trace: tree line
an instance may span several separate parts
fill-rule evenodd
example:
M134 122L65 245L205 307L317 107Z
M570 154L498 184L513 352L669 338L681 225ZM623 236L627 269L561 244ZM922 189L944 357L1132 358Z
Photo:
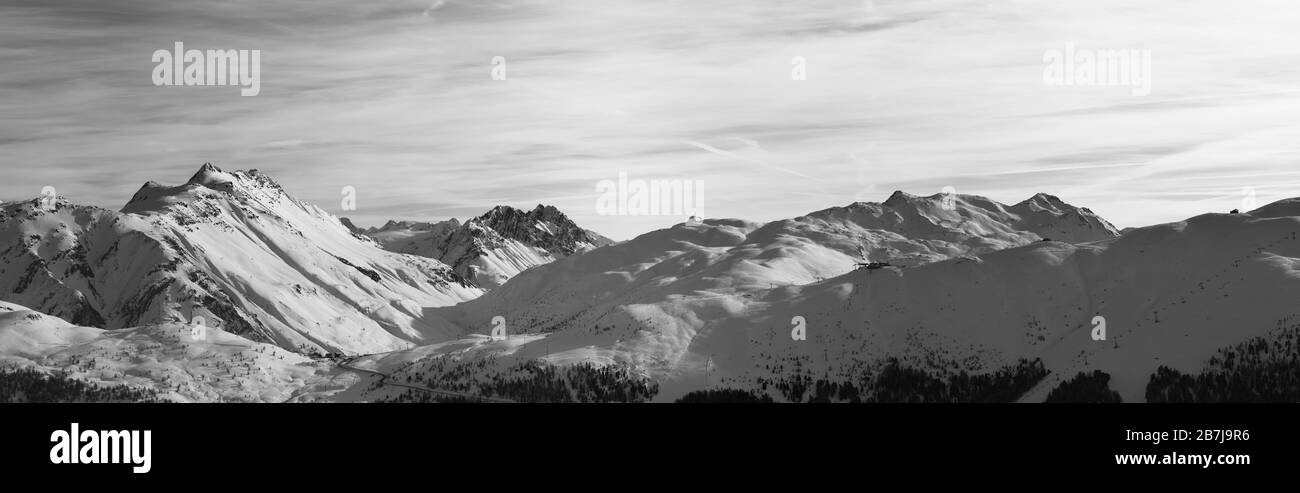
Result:
M68 402L165 402L152 390L136 388L124 385L100 385L72 378L60 373L46 374L39 371L24 368L0 371L0 403L39 402L51 403Z
M1146 400L1152 402L1300 402L1300 325L1291 325L1275 332L1272 336L1254 338L1227 348L1220 349L1215 357L1211 358L1206 368L1196 375L1188 375L1163 365L1151 376L1146 389Z

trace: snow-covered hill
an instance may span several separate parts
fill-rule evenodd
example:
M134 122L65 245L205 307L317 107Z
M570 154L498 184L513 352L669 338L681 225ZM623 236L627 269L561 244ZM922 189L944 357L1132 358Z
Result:
M353 235L341 222L321 209L294 199L271 179L255 170L228 172L206 164L186 183L175 187L147 182L120 212L73 204L60 197L50 208L38 200L4 205L0 230L0 297L79 324L114 329L203 317L213 324L251 339L309 351L364 353L392 350L444 339L458 332L425 312L428 307L451 305L482 293L437 260L385 251L366 238Z
M1041 358L1052 374L1025 398L1039 401L1063 379L1097 368L1112 375L1111 386L1127 401L1142 401L1151 374L1161 365L1195 375L1218 350L1257 337L1268 337L1300 311L1293 302L1300 293L1300 240L1300 207L1279 203L1249 215L1202 215L1184 222L1138 229L1114 240L1082 245L1042 242L967 259L956 259L910 269L859 271L814 285L792 288L788 294L757 303L739 317L701 328L692 339L687 353L712 355L715 371L745 381L766 372L761 368L775 357L803 356L830 375L849 375L864 363L895 357L924 370L986 372L1026 359ZM791 341L789 333L793 317L804 319L810 337L804 342ZM1103 320L1108 339L1095 342L1091 332Z
M483 297L439 312L470 330L487 334L493 317L502 316L511 334L551 333L517 351L521 354L545 353L556 359L597 359L634 365L660 378L666 400L710 384L749 388L797 376L851 379L891 358L935 374L986 373L1039 357L1052 373L1025 398L1041 400L1060 381L1084 370L1100 369L1113 375L1112 386L1128 401L1141 401L1149 376L1161 364L1189 373L1202 369L1217 350L1256 337L1268 337L1298 311L1293 302L1300 293L1300 240L1300 201L1283 201L1246 214L1208 214L1183 222L1136 229L1116 238L1111 226L1080 209L1066 210L1044 195L1008 208L962 196L957 214L967 220L940 221L943 215L925 207L927 201L897 194L884 204L850 206L765 225L732 220L712 220L653 232L624 243L567 258L524 273ZM865 239L879 261L903 260L888 268L851 270L851 239ZM1097 316L1105 318L1108 340L1095 342L1090 336ZM1079 244L1037 240L1045 235L1094 241ZM800 324L807 330L807 341L793 341L790 330ZM912 249L888 248L891 240ZM882 225L908 233L871 229Z
M101 386L125 386L155 393L160 400L182 402L282 402L292 397L294 391L308 385L324 385L334 368L325 361L317 361L270 344L257 343L213 327L198 328L195 324L168 323L114 330L77 326L58 318L40 313L15 304L0 302L0 369L24 369L62 376Z
M591 231L580 228L557 208L539 204L534 210L524 211L506 206L497 206L483 215L461 223L454 219L436 223L390 221L381 227L355 231L369 236L391 251L435 258L452 267L456 273L486 289L494 288L526 269L614 242Z
M983 197L956 194L919 197L896 191L885 203L861 203L815 212L805 216L763 224L731 219L684 223L608 247L575 255L527 272L480 299L438 312L467 326L479 327L498 314L512 320L521 331L551 330L568 321L624 306L686 297L715 296L753 299L767 292L815 282L848 273L864 261L913 266L961 256L981 254L1042 241L1047 234L1084 242L1106 240L1117 236L1113 226L1086 210L1069 206L1058 199L1041 194L1014 206L1005 206Z
M938 378L991 374L1037 358L1050 373L1015 392L1023 401L1041 401L1062 382L1083 371L1102 370L1125 401L1142 401L1153 373L1162 365L1192 375L1212 366L1220 350L1251 341L1293 339L1300 329L1300 198L1278 202L1244 214L1204 214L1181 222L1126 230L1123 235L1091 213L1042 194L1010 207L976 196L916 197L898 193L881 204L861 203L764 224L726 218L685 223L605 247L579 250L524 271L480 297L437 260L386 252L318 209L295 201L255 171L228 173L207 166L183 187L146 186L121 213L58 202L56 211L37 210L37 202L8 206L3 227L16 240L0 253L7 263L0 272L9 300L43 304L39 310L106 322L107 332L8 304L0 304L0 363L61 372L94 382L125 383L154 390L171 400L353 401L427 399L422 384L469 395L480 392L511 399L675 399L698 389L740 389L781 399L804 394L814 382L854 383L899 366ZM299 336L329 350L376 353L337 365L285 352ZM533 228L521 215L492 214L469 221L496 232ZM206 339L195 339L183 301L210 298L196 314L214 321ZM390 300L386 310L346 308L379 299ZM223 312L260 322L251 331ZM1104 322L1107 340L1093 340L1093 329ZM892 264L859 269L862 260ZM905 381L904 392L924 392Z

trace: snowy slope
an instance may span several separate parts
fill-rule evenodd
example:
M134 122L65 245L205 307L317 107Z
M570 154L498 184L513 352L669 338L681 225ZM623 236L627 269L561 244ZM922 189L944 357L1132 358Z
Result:
M103 385L122 385L155 391L164 400L180 402L280 402L290 399L294 390L329 380L333 368L329 364L311 359L269 344L257 343L212 327L199 332L193 324L170 323L115 330L108 330L72 325L63 320L12 304L0 303L0 368L24 368L50 373L56 371L70 378Z
M705 220L648 233L627 242L581 251L526 270L481 297L451 305L478 292L428 275L453 275L435 260L385 252L324 213L290 198L259 174L205 169L179 188L148 184L122 214L59 202L57 212L31 210L35 203L7 207L4 228L17 238L4 252L3 286L23 285L6 299L26 298L74 316L101 313L113 331L87 327L0 302L0 364L68 371L78 379L152 387L173 400L367 401L405 396L410 388L379 385L381 372L398 381L419 381L436 368L484 372L463 378L482 382L519 376L518 363L619 365L654 379L662 402L705 388L746 388L780 397L764 384L794 378L852 379L893 359L936 375L991 372L1022 359L1041 358L1051 373L1022 399L1037 402L1064 379L1093 368L1105 371L1126 402L1142 401L1149 376L1160 365L1195 374L1219 349L1257 337L1269 337L1298 318L1300 287L1300 199L1277 202L1246 214L1206 214L1182 222L1131 229L1120 236L1101 218L1042 194L1010 207L973 196L921 198L898 193L882 204L855 204L767 224L733 220ZM193 339L194 325L164 319L190 316L179 301L212 293L238 293L196 314L231 329L225 310L263 322L264 331L208 328L206 339ZM340 366L282 351L284 336L336 341L321 348L373 353ZM392 299L391 311L345 310L366 300ZM1097 316L1106 319L1107 341L1094 341L1090 334ZM261 318L321 323L283 330ZM895 264L881 269L854 269L861 260ZM795 325L806 327L807 341L791 340ZM499 315L506 338L489 338ZM140 287L165 283L154 298ZM406 279L441 289L419 290ZM327 317L356 317L334 324Z
M117 328L203 317L234 333L290 349L355 353L386 351L441 340L457 332L425 311L427 307L450 305L476 296L481 292L436 260L384 251L369 240L353 235L342 223L319 208L292 198L273 180L255 171L229 173L206 164L184 185L166 186L154 182L146 183L120 212L75 205L59 198L55 210L46 210L36 201L5 205L0 233L0 297L84 325Z
M971 248L951 258L908 267L851 270L818 282L815 276L836 274L832 267L845 259L848 234L834 226L866 223L876 226L898 219L870 206L762 225L732 220L683 225L538 267L478 299L439 311L473 332L488 333L491 317L503 316L511 333L552 332L520 353L539 352L537 345L547 344L543 351L636 364L662 380L665 400L724 380L729 386L753 385L781 362L802 361L803 369L819 376L848 376L895 356L908 365L938 372L989 372L1022 358L1041 358L1053 373L1026 398L1040 399L1061 380L1086 369L1103 369L1126 401L1142 401L1143 389L1154 368L1163 365L1190 372L1202 367L1218 348L1266 334L1297 312L1293 300L1300 294L1300 201L1277 202L1246 215L1208 215L1127 232L1124 236L1074 245L1060 241L1034 241L1014 247L1014 238L1042 237L1037 232L1076 239L1089 229L1110 238L1114 229L1073 210L1057 216L1048 207L1046 195L1010 207L976 206L962 213L968 224L945 227L931 215L926 222L933 237L979 228L986 236L946 242L944 249L955 245ZM1109 337L1104 343L1091 340L1092 319L1105 316ZM808 341L791 341L790 330L801 319L808 329ZM909 260L960 252L938 248L908 256ZM771 233L776 223L781 231L810 231L802 236ZM903 225L915 209L905 208ZM756 237L770 239L768 244L754 244ZM1032 228L1032 237L1014 227Z
M539 205L530 212L499 205L483 215L461 223L454 219L436 223L390 221L383 226L362 231L391 251L435 258L452 267L461 276L486 289L494 288L526 269L551 262L559 258L613 243L610 239L579 227L555 207Z
M945 196L917 197L896 191L885 203L858 203L764 224L735 220L706 220L651 232L629 241L570 257L529 271L480 299L438 312L467 326L480 327L499 314L517 322L513 324L526 331L549 330L566 321L589 318L616 308L684 297L719 296L744 301L787 286L811 283L849 273L859 261L886 262L901 266L918 265L960 256L978 254L1043 241L1040 232L1089 242L1114 238L1114 228L1085 209L1077 209L1043 194L1014 206L1004 206L983 197L952 194L949 208L944 205Z
M1083 243L1113 238L1119 234L1114 227L1085 208L1076 208L1051 195L1039 194L1018 204L1007 206L981 196L954 194L940 194L927 197L915 196L898 191L882 203L860 203L815 212L804 217L769 224L750 241L765 243L777 241L782 235L801 237L841 252L855 252L869 261L911 266L968 254L980 254L1047 239L1072 243Z
M755 371L756 354L806 354L832 372L847 371L855 364L896 355L924 368L945 365L974 372L1011 364L1018 358L1041 358L1052 373L1028 399L1040 399L1061 380L1084 370L1100 369L1112 375L1112 386L1127 401L1141 401L1149 376L1160 364L1195 374L1218 349L1255 337L1264 336L1298 311L1293 302L1300 293L1300 273L1296 269L1300 251L1300 207L1276 204L1250 215L1203 215L1184 222L1137 229L1113 241L1082 245L1048 242L988 254L974 260L954 260L906 270L860 271L823 283L796 289L790 296L754 307L738 320L723 320L692 343L692 352L723 355L713 360L720 372L741 375ZM807 343L791 342L787 331L793 316L805 317L810 335ZM1095 342L1090 336L1095 316L1105 317L1108 340Z

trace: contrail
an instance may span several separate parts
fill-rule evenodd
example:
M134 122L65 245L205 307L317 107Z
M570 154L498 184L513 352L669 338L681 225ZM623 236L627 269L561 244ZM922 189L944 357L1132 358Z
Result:
M711 153L772 169L811 180L821 182L817 178L792 170L740 155L730 151L720 149L695 141L681 141L685 144L696 147ZM756 143L742 139L736 139L751 145L751 147L757 147Z

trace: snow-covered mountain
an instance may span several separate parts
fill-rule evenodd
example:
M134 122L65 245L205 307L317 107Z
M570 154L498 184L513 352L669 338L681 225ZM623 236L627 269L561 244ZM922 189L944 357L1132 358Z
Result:
M333 352L366 353L398 349L447 337L449 326L426 314L427 307L449 305L475 297L482 292L436 260L385 251L369 240L352 234L340 221L319 208L293 198L271 179L255 170L228 172L206 164L185 183L176 187L147 182L120 212L73 204L61 198L49 205L38 200L4 205L0 226L0 298L83 325L112 329L204 317L209 323L253 340L274 343L284 348Z
M549 330L554 323L639 300L692 295L696 293L754 293L815 282L848 273L865 261L909 267L961 256L976 255L1042 241L1047 234L1085 243L1115 238L1115 228L1086 209L1075 208L1043 193L1014 206L1004 206L984 197L954 194L919 197L896 191L885 203L858 203L764 224L731 219L685 223L643 235L629 241L564 259L522 275L479 300L439 311L474 327L497 315L523 321L523 328Z
M712 361L720 371L752 376L767 354L801 355L824 362L830 374L852 371L853 364L895 356L925 369L984 371L1007 366L1022 358L1041 358L1052 373L1025 398L1040 401L1055 385L1081 371L1099 369L1112 375L1111 385L1127 401L1142 401L1149 378L1160 365L1196 375L1218 351L1254 338L1284 338L1298 310L1293 302L1300 293L1300 200L1278 202L1245 215L1207 214L1182 222L1137 229L1113 240L1081 245L1047 242L905 270L859 271L816 285L793 288L788 295L755 308L742 320L725 320L694 341L695 351L725 355ZM805 345L781 336L793 316L804 316L811 336ZM1095 342L1091 332L1104 322L1108 339Z
M539 205L529 212L506 206L498 206L480 216L461 223L455 219L435 223L404 221L390 221L381 227L355 231L369 236L391 251L434 258L452 267L456 273L484 288L493 289L526 269L577 253L613 243L610 239L579 227L556 207Z
M1204 214L1181 222L1127 230L1123 235L1094 214L1043 194L1009 207L975 195L918 197L897 193L882 203L858 203L767 224L720 218L682 224L601 248L581 249L523 271L480 297L437 260L383 251L365 235L308 205L292 200L258 172L227 173L206 166L185 186L146 185L121 213L57 202L57 211L40 210L37 202L8 206L3 228L16 241L2 252L5 299L87 322L71 323L12 304L0 304L0 363L145 388L169 400L416 400L429 398L424 385L469 396L483 393L510 399L670 400L704 389L738 389L783 400L831 389L831 395L900 367L915 371L893 382L906 392L929 393L925 379L996 375L1036 358L1049 373L1024 380L1011 397L1036 402L1078 373L1102 370L1125 401L1143 401L1160 366L1191 374L1238 365L1294 365L1300 320L1300 199L1281 201L1244 214ZM393 223L388 232L490 230L519 241L545 242L526 213L503 211L443 228ZM376 353L340 364L288 354L297 334L324 349ZM200 315L224 321L197 340L182 301L208 296ZM387 310L346 310L347 305L391 299ZM224 312L260 322L255 330L243 328ZM320 322L283 330L272 320ZM116 331L85 327L99 318ZM1107 329L1105 341L1091 336L1100 323ZM859 268L860 261L892 264Z
M642 368L659 379L666 399L713 384L756 390L790 378L853 378L892 359L934 374L990 373L1038 357L1052 373L1024 398L1039 401L1062 380L1085 370L1100 369L1114 376L1111 385L1128 401L1141 401L1150 375L1161 365L1192 373L1204 368L1218 350L1258 337L1274 337L1298 311L1293 302L1300 293L1300 201L1283 201L1246 214L1208 214L1177 223L1135 229L1117 238L1109 225L1084 210L1065 207L1042 195L1010 207L962 196L956 211L929 209L930 200L897 194L884 204L857 204L764 225L734 220L712 220L656 231L614 246L570 257L529 271L475 300L437 311L471 330L486 333L493 317L502 316L511 334L547 334L512 351L562 361L616 361ZM867 243L873 261L895 261L895 267L852 270L853 241ZM1108 339L1095 342L1090 335L1099 315L1107 326ZM1076 244L1036 239L1044 235L1090 241ZM791 340L795 325L807 329L807 341Z
M894 265L912 266L962 255L985 253L1048 239L1073 243L1082 243L1112 238L1119 235L1114 226L1085 208L1076 208L1051 195L1038 194L1020 203L1008 206L976 195L944 194L920 197L897 191L882 203L857 203L816 212L803 217L768 224L751 239L763 243L773 242L782 236L805 238L843 253L856 246L860 255L869 262L888 262Z

